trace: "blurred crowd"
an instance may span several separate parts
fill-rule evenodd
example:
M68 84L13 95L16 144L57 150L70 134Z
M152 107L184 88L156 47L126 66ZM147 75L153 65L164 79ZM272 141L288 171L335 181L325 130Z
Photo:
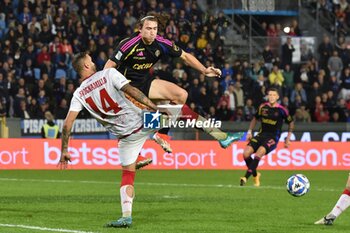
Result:
M338 36L349 36L350 30L350 0L303 0L303 4L305 4L310 10L313 14L315 18L318 13L319 20L322 26L329 30L333 32L337 32Z
M297 121L338 122L349 121L350 91L349 50L325 37L318 50L319 60L311 55L304 64L292 64L287 42L286 48L279 59L267 46L262 55L262 59L251 64L243 60L228 61L223 48L225 35L230 23L222 12L214 15L201 11L196 1L184 0L137 0L133 1L111 0L22 0L0 0L0 114L10 117L31 118L44 118L45 111L49 110L54 113L56 119L65 118L73 92L79 84L77 75L72 68L72 54L82 51L89 51L98 69L102 69L107 60L120 40L133 33L137 28L138 19L150 11L167 12L171 17L166 27L158 33L173 41L183 49L193 54L206 66L219 67L224 75L219 79L207 78L175 59L163 60L151 70L155 76L174 82L189 92L188 104L195 110L206 117L230 121L248 121L252 119L258 107L265 99L266 90L272 86L279 89L281 104L288 108ZM289 35L298 36L297 22L292 21L295 27ZM90 117L84 111L80 117Z

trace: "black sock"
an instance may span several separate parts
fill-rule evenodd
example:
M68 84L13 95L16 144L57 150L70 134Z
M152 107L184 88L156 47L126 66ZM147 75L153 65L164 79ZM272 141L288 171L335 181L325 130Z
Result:
M257 174L257 171L256 170L260 161L260 158L259 157L255 157L250 164L245 176L248 179L253 173L254 178Z
M246 172L245 177L248 179L252 174L252 170L250 169L249 168Z
M163 128L159 130L158 133L167 135L170 129L171 128Z
M249 157L244 159L244 160L246 164L246 165L248 169L250 165L253 160L250 155Z

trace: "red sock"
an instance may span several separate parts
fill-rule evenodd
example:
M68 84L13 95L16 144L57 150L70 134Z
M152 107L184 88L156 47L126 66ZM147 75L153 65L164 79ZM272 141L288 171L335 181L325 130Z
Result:
M188 105L184 104L181 110L182 110L182 118L189 119L193 119L197 120L198 118L198 114L191 109Z
M346 195L350 196L350 191L347 189L345 189L342 194L346 194Z
M135 171L123 170L122 171L122 176L121 187L125 185L132 185L132 186L134 185Z

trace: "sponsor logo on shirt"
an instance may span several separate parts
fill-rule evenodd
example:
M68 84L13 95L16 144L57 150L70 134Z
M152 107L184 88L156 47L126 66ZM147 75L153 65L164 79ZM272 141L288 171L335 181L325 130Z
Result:
M152 67L153 63L145 63L141 64L134 64L132 68L136 70L139 70L148 69Z

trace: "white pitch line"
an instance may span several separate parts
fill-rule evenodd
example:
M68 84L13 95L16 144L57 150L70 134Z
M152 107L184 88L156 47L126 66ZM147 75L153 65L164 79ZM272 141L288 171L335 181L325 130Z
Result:
M35 230L46 231L59 232L76 233L93 233L95 232L90 232L77 230L73 230L57 228L51 228L35 226L22 225L12 224L4 224L0 223L0 227L4 227L19 228Z
M264 185L259 187L249 186L245 186L243 187L238 185L222 184L196 184L174 183L151 183L139 182L135 182L136 185L155 186L161 186L178 187L211 188L228 188L251 189L265 189L284 190L286 189L284 185L282 186L272 186L270 185L266 186ZM27 179L7 178L0 178L0 181L4 181L25 182L36 182L59 183L73 183L96 184L115 184L118 182L106 181L101 181L67 180L61 180L39 179ZM328 192L339 192L340 189L331 189L317 188L313 188L311 185L311 190L313 191Z

